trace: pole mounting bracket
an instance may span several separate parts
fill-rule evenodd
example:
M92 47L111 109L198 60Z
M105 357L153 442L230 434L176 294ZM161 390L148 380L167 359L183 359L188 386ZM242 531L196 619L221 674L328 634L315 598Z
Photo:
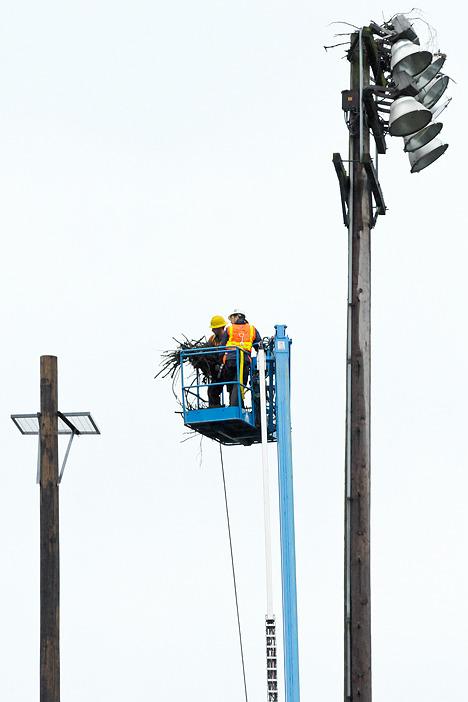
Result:
M349 228L349 204L350 182L349 176L344 168L343 161L339 153L333 153L333 162L339 183L343 218L343 221L346 228Z
M74 437L80 433L75 430L72 430L65 454L63 462L60 471L57 484L60 484L62 480L63 475L69 454Z
M376 211L373 223L374 227L378 215L385 215L386 211L386 207L382 190L378 179L378 175L373 163L371 156L366 152L363 156L363 163L369 182L369 186L375 201L376 207Z

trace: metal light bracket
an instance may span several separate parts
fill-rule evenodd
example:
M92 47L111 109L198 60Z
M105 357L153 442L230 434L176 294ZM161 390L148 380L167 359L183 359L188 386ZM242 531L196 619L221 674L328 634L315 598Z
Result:
M374 222L375 226L375 221L378 215L385 215L387 209L385 203L382 190L378 178L377 172L375 168L370 154L363 154L363 164L366 171L371 191L374 197L376 205L376 216Z
M57 435L69 435L69 439L65 454L58 477L58 485L61 482L70 451L73 440L76 435L92 435L101 434L93 418L89 412L69 412L63 413L58 410L57 415L58 420ZM41 477L41 448L40 413L33 414L15 414L10 416L16 426L23 435L38 435L37 471L36 481L39 485Z
M344 167L340 153L333 153L333 162L339 183L340 191L343 220L345 227L349 228L349 203L350 183L350 179Z
M373 95L380 92L380 86L368 86L363 91L363 106L366 112L369 126L372 131L378 153L382 154L386 154L386 144L385 140L386 124L380 116L378 112L378 107ZM387 89L383 88L384 94L387 94Z
M377 172L370 154L364 152L362 162L368 178L369 188L374 198L376 207L372 225L374 229L378 215L386 215L387 208L385 203L383 193L378 178ZM349 214L350 178L345 169L341 155L338 153L333 153L333 162L339 183L344 226L349 228L350 221Z
M65 468L71 447L73 440L74 436L78 434L79 433L75 431L71 431L70 437L65 454L61 469L59 475L58 480L58 484L60 484L62 479Z

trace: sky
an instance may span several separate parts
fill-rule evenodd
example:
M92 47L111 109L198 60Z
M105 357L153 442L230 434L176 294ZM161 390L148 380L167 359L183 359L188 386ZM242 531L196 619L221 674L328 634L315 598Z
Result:
M58 356L60 410L92 412L102 434L74 441L60 491L62 697L66 702L176 700L239 702L243 693L218 446L186 437L169 382L154 379L161 353L183 333L192 338L209 332L209 318L241 306L263 335L272 335L275 323L287 323L292 345L292 401L301 699L342 700L343 636L343 525L347 246L332 153L347 154L347 134L341 110L341 93L350 79L343 47L325 52L349 26L329 24L341 20L360 26L411 8L362 2L319 5L299 0L170 2L45 2L21 1L4 6L0 31L0 83L3 103L0 142L1 285L3 389L0 400L0 434L3 451L0 520L0 699L12 702L39 700L39 490L35 482L37 447L34 437L22 437L11 422L10 413L39 411L39 357L45 353ZM452 102L442 117L448 152L429 169L412 176L400 139L390 139L378 173L389 210L372 233L372 630L374 698L380 702L465 701L468 616L465 496L468 490L466 435L467 355L467 223L464 169L466 97L463 81L466 10L430 1L417 13L438 31L432 47L446 52ZM264 571L260 448L232 447L224 455L250 700L264 697ZM275 607L280 620L280 580L277 494L272 486Z

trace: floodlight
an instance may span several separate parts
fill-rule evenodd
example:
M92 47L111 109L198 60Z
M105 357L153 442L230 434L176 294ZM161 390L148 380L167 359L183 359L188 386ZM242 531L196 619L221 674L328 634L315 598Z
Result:
M453 98L447 98L443 103L439 105L435 105L435 106L431 108L432 116L433 114L433 119L437 119L440 114L447 108L450 103L452 99Z
M421 50L414 42L407 40L399 40L392 46L391 53L391 70L397 69L405 72L411 76L416 76L426 69L432 61L432 53L426 50Z
M444 64L446 59L446 55L441 55L430 64L424 71L413 78L414 83L419 90L421 90L434 78L438 75L442 68Z
M414 134L404 137L404 144L405 142L404 151L407 152L412 152L426 145L439 134L443 126L441 122L432 122Z
M419 172L431 164L441 156L444 154L448 147L448 144L444 144L440 139L433 139L432 141L419 149L408 154L411 166L411 173Z
M439 75L427 84L427 86L420 91L416 97L416 99L424 105L428 109L432 109L438 101L440 99L447 88L449 81L449 77L445 75Z
M389 120L389 133L393 136L407 136L416 132L425 127L432 120L432 113L413 97L405 96L397 99L391 104Z

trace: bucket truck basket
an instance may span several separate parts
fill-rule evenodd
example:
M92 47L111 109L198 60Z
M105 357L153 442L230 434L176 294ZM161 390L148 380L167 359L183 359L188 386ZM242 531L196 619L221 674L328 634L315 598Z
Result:
M185 426L225 445L248 445L261 442L259 403L259 388L256 358L250 361L240 358L245 352L237 347L212 347L208 348L181 350L182 412ZM267 397L268 439L275 442L274 361L267 355ZM232 359L229 367L224 364L227 351ZM235 369L233 364L235 355Z

